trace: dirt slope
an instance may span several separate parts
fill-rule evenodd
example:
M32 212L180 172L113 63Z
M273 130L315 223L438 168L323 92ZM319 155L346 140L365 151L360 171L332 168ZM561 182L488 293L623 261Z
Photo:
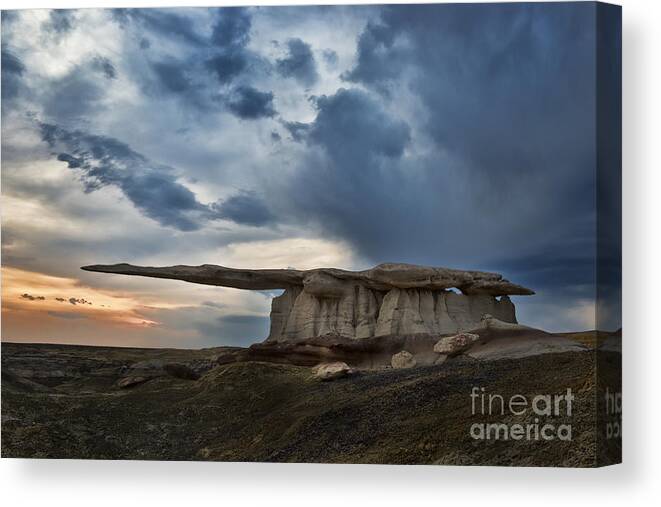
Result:
M318 462L363 463L594 466L596 459L594 377L595 353L588 351L482 362L466 357L451 359L442 365L405 370L382 369L328 382L317 381L307 367L252 361L221 365L212 362L225 351L221 349L194 351L104 348L49 345L2 344L2 457ZM472 416L470 392L474 385L504 396L562 393L571 388L576 397L572 418L552 418L553 423L570 422L573 430L572 441L476 441L469 436L470 425L476 422L532 422L530 415L519 421L511 415ZM153 360L206 365L197 381L162 374L127 389L118 388L116 382L136 361Z

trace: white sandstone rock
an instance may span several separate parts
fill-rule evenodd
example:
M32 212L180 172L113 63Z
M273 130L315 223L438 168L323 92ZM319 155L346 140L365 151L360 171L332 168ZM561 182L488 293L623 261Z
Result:
M438 353L450 356L460 354L469 348L480 339L479 335L471 333L460 333L456 335L441 338L435 345L433 350Z
M415 359L412 354L405 350L393 355L391 359L391 367L398 369L410 368L415 367L417 363Z
M509 321L505 319L495 317L490 314L485 314L481 317L479 327L477 328L499 332L505 331L506 332L517 333L532 330L530 327L518 324L516 321Z
M315 370L315 374L316 378L326 381L335 379L343 377L348 375L353 372L350 367L344 362L333 362L331 363L324 363L317 366Z

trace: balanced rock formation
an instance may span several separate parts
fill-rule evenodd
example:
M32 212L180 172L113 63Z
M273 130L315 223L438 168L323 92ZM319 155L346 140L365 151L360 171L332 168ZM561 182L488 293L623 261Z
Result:
M478 271L470 271L402 264L381 264L366 271L349 271L332 268L321 268L309 270L281 269L250 270L229 268L213 265L157 267L142 267L125 264L84 266L82 270L181 280L195 283L253 290L267 290L284 289L283 294L273 299L271 313L271 327L267 341L297 341L328 335L359 339L377 336L427 334L438 335L459 333L478 327L483 314L489 314L503 322L516 323L515 307L508 296L535 294L531 290L504 279L501 274Z

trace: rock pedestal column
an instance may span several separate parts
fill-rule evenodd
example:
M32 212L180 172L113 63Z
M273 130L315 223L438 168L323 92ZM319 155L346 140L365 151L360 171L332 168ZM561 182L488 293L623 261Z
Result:
M387 335L418 334L454 334L478 327L483 314L489 314L505 322L516 323L515 307L508 296L466 295L444 290L434 291L423 289L392 289L386 292L373 290L357 284L340 297L332 298L312 295L297 287L289 288L280 296L273 298L269 341L299 341L308 338L330 334L356 339Z

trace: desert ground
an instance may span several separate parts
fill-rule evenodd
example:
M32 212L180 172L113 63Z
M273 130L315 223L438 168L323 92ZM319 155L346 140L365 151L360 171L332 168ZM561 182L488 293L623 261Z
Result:
M466 355L448 358L446 362L406 369L384 367L357 370L345 377L323 382L315 376L308 359L290 365L280 357L246 356L244 349L222 347L199 350L118 348L40 344L2 343L2 457L108 459L421 464L591 467L608 460L612 451L599 444L595 379L600 375L615 375L617 368L602 367L619 364L619 354L609 352L600 357L593 349L481 361ZM572 424L572 441L476 440L469 433L474 422L533 423L534 414L481 416L472 413L470 392L476 386L506 397L520 394L529 398L541 393L562 393L569 389L575 394L572 416L561 415L544 422Z

